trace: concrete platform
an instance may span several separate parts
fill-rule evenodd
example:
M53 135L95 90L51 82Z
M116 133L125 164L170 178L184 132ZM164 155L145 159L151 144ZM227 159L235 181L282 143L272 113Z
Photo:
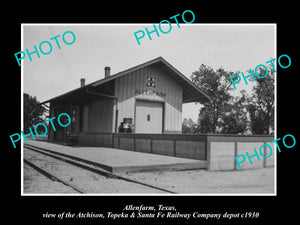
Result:
M100 147L66 146L54 143L47 142L43 141L38 141L28 140L28 144L38 147L43 148L63 154L71 156L74 158L80 158L88 161L95 165L96 165L111 172L124 173L124 172L159 171L181 170L202 169L207 169L207 161L190 159L160 155L145 153L122 150L112 148Z

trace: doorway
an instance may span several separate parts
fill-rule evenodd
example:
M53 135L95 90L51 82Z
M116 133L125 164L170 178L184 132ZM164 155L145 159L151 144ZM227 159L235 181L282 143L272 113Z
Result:
M162 102L158 102L143 100L136 100L135 121L135 133L163 133L163 121L164 103Z

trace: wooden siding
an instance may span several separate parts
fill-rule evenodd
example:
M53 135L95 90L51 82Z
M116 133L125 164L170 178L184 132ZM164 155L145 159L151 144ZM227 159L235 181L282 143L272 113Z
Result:
M125 117L135 119L135 106L136 100L147 100L165 102L164 117L164 132L167 133L181 132L182 116L182 97L183 91L181 86L173 79L169 75L162 71L157 67L153 66L149 66L135 71L123 76L116 79L115 84L115 95L118 99L118 128ZM146 84L147 76L155 77L156 87L147 87Z
M81 116L82 121L79 121L83 124L81 125L82 127L82 132L87 132L88 130L88 125L89 117L88 119L89 109L89 105L88 104L84 105L81 109L82 109L82 118Z
M102 100L97 100L91 101L89 105L88 116L88 131L91 132L113 132L113 126L112 122L113 116L113 100L111 99L104 99Z
M193 159L206 160L206 145L207 135L195 135L173 134L141 134L119 133L114 133L113 136L112 147L124 150L127 150L139 152L143 152L177 157L188 158Z

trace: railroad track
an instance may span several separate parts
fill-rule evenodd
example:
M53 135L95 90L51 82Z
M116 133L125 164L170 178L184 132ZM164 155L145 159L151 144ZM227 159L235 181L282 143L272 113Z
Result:
M119 180L130 183L144 186L151 189L155 189L157 191L164 192L162 193L176 194L176 192L160 187L140 181L128 178L118 174L113 173L97 166L88 161L83 159L77 158L64 154L53 151L43 148L32 146L33 145L24 144L24 149L31 151L44 156L50 157L55 160L62 161L59 163L70 164L85 171L89 171L104 177ZM67 186L71 187L73 189L77 192L82 194L87 193L85 189L75 185L67 179L63 179L63 178L53 174L52 170L42 168L38 165L29 160L24 158L24 163L28 164L28 165L52 180L60 182Z
M40 173L47 177L53 181L55 181L60 182L69 187L70 187L77 192L82 194L85 192L78 187L65 180L54 175L50 172L44 169L43 169L35 164L29 161L30 160L23 159L25 164L29 165L31 167Z

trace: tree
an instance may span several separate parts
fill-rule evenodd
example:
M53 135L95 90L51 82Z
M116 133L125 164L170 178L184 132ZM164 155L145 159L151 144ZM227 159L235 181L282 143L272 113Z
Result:
M182 125L182 133L189 134L194 134L196 131L196 123L190 118L188 119L184 118Z
M256 78L256 84L253 88L253 95L247 99L248 103L247 109L249 113L250 117L250 129L253 134L270 134L274 129L274 100L275 102L274 96L275 74L273 69L270 65L268 68L268 74L265 78ZM266 69L259 67L258 74L262 77L266 74Z
M228 107L220 122L220 133L229 134L242 134L246 132L248 125L247 112L245 104L246 100L246 95L245 91L241 91L242 97L232 97L227 106Z
M255 84L252 90L253 93L250 97L245 91L241 91L241 97L233 97L230 93L233 88L230 78L232 75L240 73L227 72L222 68L215 71L210 67L202 64L199 68L199 70L194 72L191 76L192 82L212 98L210 102L205 103L203 108L200 109L199 115L197 123L196 132L207 133L216 133L237 134L244 133L250 130L252 134L269 134L273 132L274 128L274 71L271 65L268 66L268 73L266 77L263 76L266 74L265 68L259 67L257 71L256 81L252 80ZM258 76L263 77L265 78L257 78Z
M44 121L44 119L42 117L44 112L46 111L44 107L41 105L39 103L36 99L36 97L33 97L26 93L23 94L24 110L24 126L23 130L26 134L27 131L29 131L29 126L32 130L36 124L39 123L43 123ZM39 129L44 129L43 126L39 126L38 129L38 133L39 131Z
M201 109L200 110L197 123L196 132L199 133L215 133L216 127L213 125L214 121L213 115L214 109L208 105L206 103L205 106Z
M215 71L210 67L202 64L197 71L193 72L191 76L192 81L195 85L206 93L210 96L212 100L210 102L204 103L204 107L200 109L198 120L198 123L196 131L202 133L240 133L244 132L247 126L247 121L241 111L243 98L239 101L231 96L230 92L233 88L230 78L232 75L237 74L230 71L226 71L222 68L220 68Z

